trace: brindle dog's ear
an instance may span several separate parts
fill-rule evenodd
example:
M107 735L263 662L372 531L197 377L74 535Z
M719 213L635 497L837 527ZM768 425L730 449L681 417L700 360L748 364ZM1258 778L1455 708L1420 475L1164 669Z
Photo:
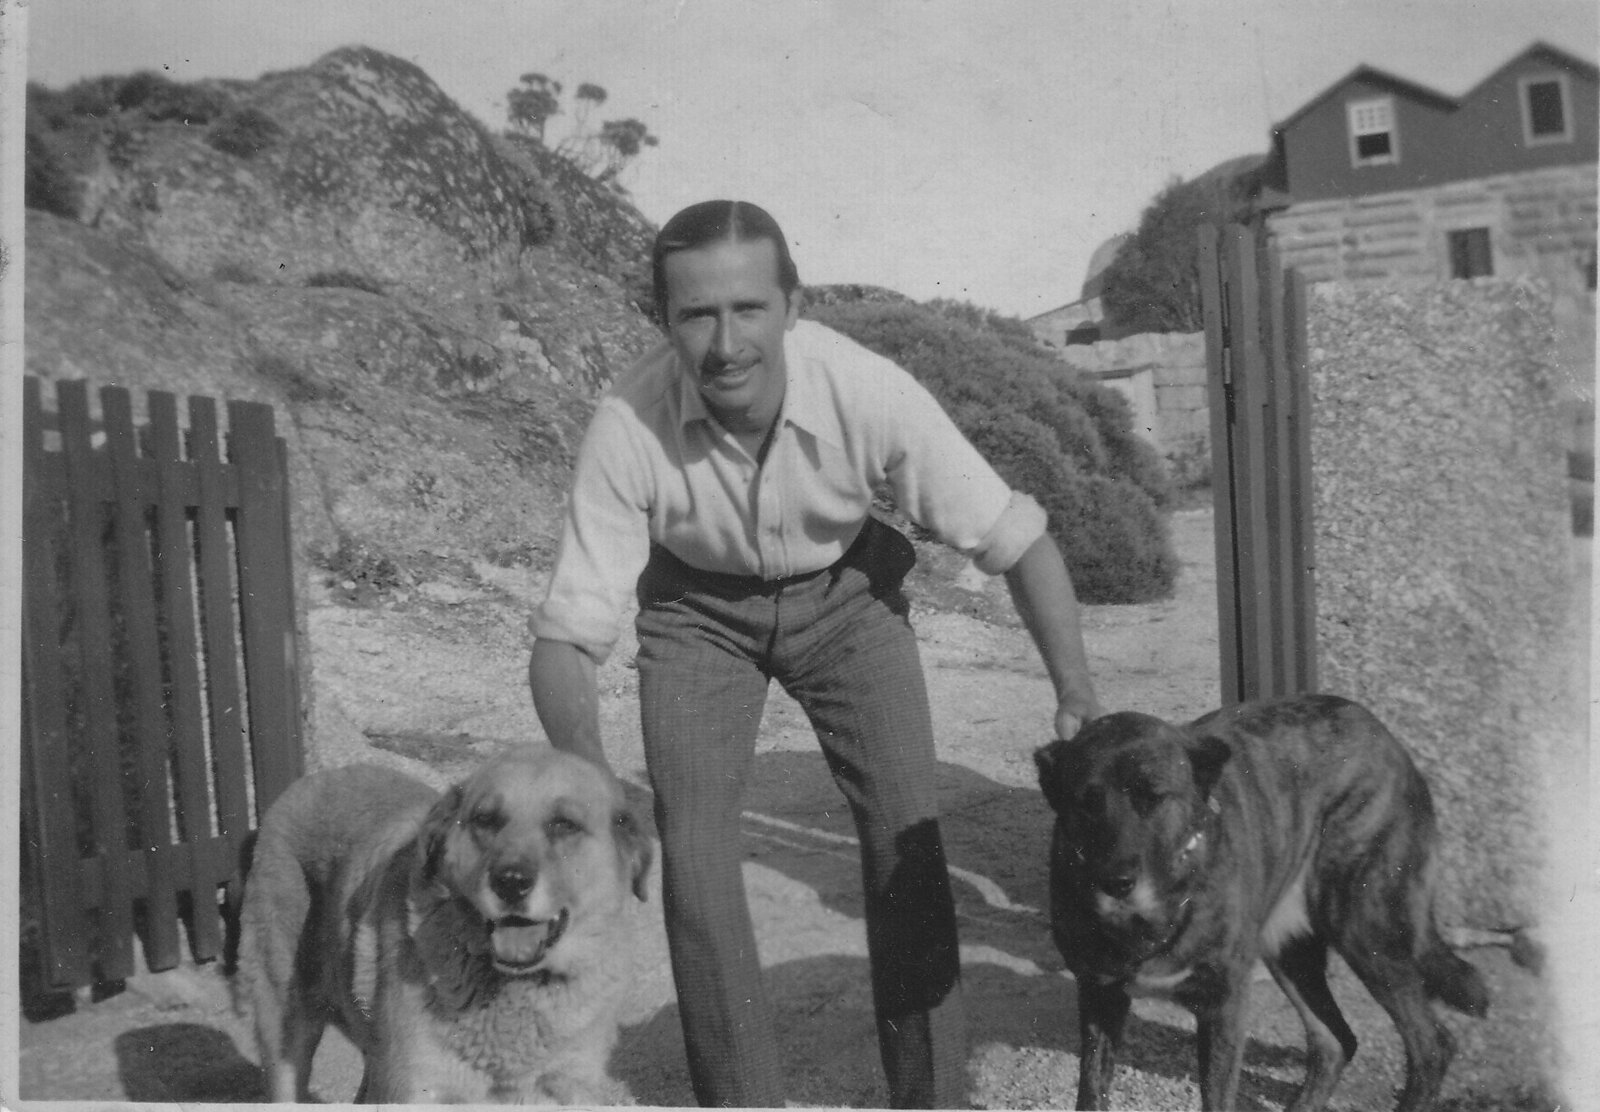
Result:
M1195 783L1201 799L1209 799L1212 790L1220 777L1223 768L1232 755L1231 747L1222 737L1206 734L1189 740L1186 749L1192 766Z
M1060 812L1067 806L1067 786L1081 776L1081 762L1076 756L1080 747L1071 741L1058 739L1036 750L1034 756L1041 791L1052 810Z
M653 855L652 841L642 828L633 812L625 806L616 812L613 822L613 836L621 859L630 876L632 892L642 902L647 900L648 887L647 882Z
M458 783L447 789L433 805L424 819L418 834L418 844L421 850L420 857L421 880L425 883L433 883L441 864L449 833L457 825L464 796L462 788Z

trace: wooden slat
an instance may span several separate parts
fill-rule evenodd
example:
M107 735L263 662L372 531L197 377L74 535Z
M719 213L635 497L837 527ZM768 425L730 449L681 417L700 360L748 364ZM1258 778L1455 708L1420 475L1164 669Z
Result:
M1272 673L1268 694L1281 695L1300 690L1294 629L1296 580L1293 546L1292 470L1295 456L1289 422L1293 399L1287 369L1283 275L1264 235L1256 238L1255 264L1262 283L1263 350L1266 357L1266 403L1263 415L1266 469L1265 482L1271 609L1270 617Z
M230 459L240 475L240 506L237 519L237 537L252 760L255 774L257 812L261 813L299 774L300 755L290 752L289 740L298 734L298 708L291 705L293 690L288 678L297 664L292 621L291 574L281 536L286 490L278 459L271 407L255 403L229 403Z
M1224 705L1240 702L1243 666L1241 655L1235 553L1233 459L1231 445L1233 398L1226 289L1218 229L1208 224L1199 228L1199 264L1207 357L1207 383L1210 430L1219 641L1221 701Z
M147 513L153 492L143 485L138 435L134 426L130 392L124 387L106 387L101 390L101 404L113 477L119 581L136 755L135 787L138 804L139 848L152 855L145 892L144 956L151 972L173 968L181 958L176 895L179 880L171 871L169 855L154 852L171 844L172 807L168 757L170 736L166 712Z
M44 981L52 987L73 987L90 981L88 924L80 899L76 870L61 867L60 862L77 862L76 808L71 783L70 751L63 686L60 627L63 604L57 581L57 540L63 484L54 480L46 461L60 453L46 453L40 379L28 376L24 382L24 563L22 673L23 765L32 787L34 845L22 847L33 855L33 872L39 881Z
M216 404L208 397L190 397L190 459L199 462L199 499L196 522L208 716L212 742L218 830L225 835L241 835L251 826L248 804L248 770L239 667L240 652L234 613L234 566L228 528L228 500L220 451Z
M174 737L175 777L179 838L189 843L212 834L210 780L203 728L193 573L194 548L189 539L188 510L196 484L188 481L197 465L183 462L175 396L167 392L152 392L147 396L151 421L150 454L159 466L157 535L161 581L161 627L166 631L169 695L169 717ZM196 860L177 886L191 895L190 945L195 960L211 960L221 952L222 940L215 900L219 877Z
M1233 449L1238 548L1237 568L1242 658L1244 667L1241 697L1248 700L1263 697L1272 668L1269 549L1264 482L1266 460L1262 421L1265 398L1265 356L1261 346L1260 289L1253 264L1253 246L1246 229L1237 226L1227 229L1223 237L1223 256L1231 279L1227 293L1233 363L1235 410Z
M109 594L103 560L102 505L106 494L97 478L88 407L87 384L81 380L59 382L57 389L63 449L66 453L72 541L73 569L81 663L86 768L93 777L91 792L94 851L119 855L127 849L126 816L122 791ZM132 900L127 872L109 869L97 898L100 908L96 946L100 976L108 980L124 979L133 973L132 934Z
M1312 409L1306 333L1308 283L1304 275L1295 270L1288 275L1285 294L1285 347L1293 409L1288 425L1294 448L1291 472L1291 501L1294 511L1290 526L1292 551L1296 576L1294 626L1298 661L1299 689L1310 693L1319 690L1314 528L1314 498L1311 443Z

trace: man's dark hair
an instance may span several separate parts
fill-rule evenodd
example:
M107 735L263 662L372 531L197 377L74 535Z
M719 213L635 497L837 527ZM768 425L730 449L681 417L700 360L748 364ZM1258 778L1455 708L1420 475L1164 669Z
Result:
M776 221L766 210L748 202L729 200L710 200L689 206L670 218L657 235L652 250L652 275L654 302L658 323L667 325L666 257L673 252L704 247L723 242L748 242L765 239L773 243L777 254L778 282L786 297L792 296L801 283L784 234Z

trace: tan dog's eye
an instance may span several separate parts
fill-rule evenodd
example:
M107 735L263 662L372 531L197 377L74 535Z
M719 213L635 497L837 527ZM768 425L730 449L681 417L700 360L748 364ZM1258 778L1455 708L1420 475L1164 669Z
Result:
M489 832L495 832L503 828L507 820L505 815L496 809L488 808L483 808L473 812L470 816L468 821L471 826L477 829Z
M553 841L584 833L583 826L574 820L564 816L557 816L550 819L546 824L545 828L547 837Z

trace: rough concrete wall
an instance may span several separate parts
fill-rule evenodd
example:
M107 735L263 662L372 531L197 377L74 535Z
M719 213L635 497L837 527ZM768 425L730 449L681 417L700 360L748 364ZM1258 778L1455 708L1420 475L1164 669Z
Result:
M1442 832L1441 920L1451 925L1501 931L1531 924L1538 908L1550 785L1581 781L1584 740L1577 636L1587 619L1573 613L1573 554L1564 482L1564 430L1558 404L1549 293L1537 284L1453 282L1386 290L1325 283L1313 290L1309 310L1320 686L1369 704L1410 748L1432 786Z

